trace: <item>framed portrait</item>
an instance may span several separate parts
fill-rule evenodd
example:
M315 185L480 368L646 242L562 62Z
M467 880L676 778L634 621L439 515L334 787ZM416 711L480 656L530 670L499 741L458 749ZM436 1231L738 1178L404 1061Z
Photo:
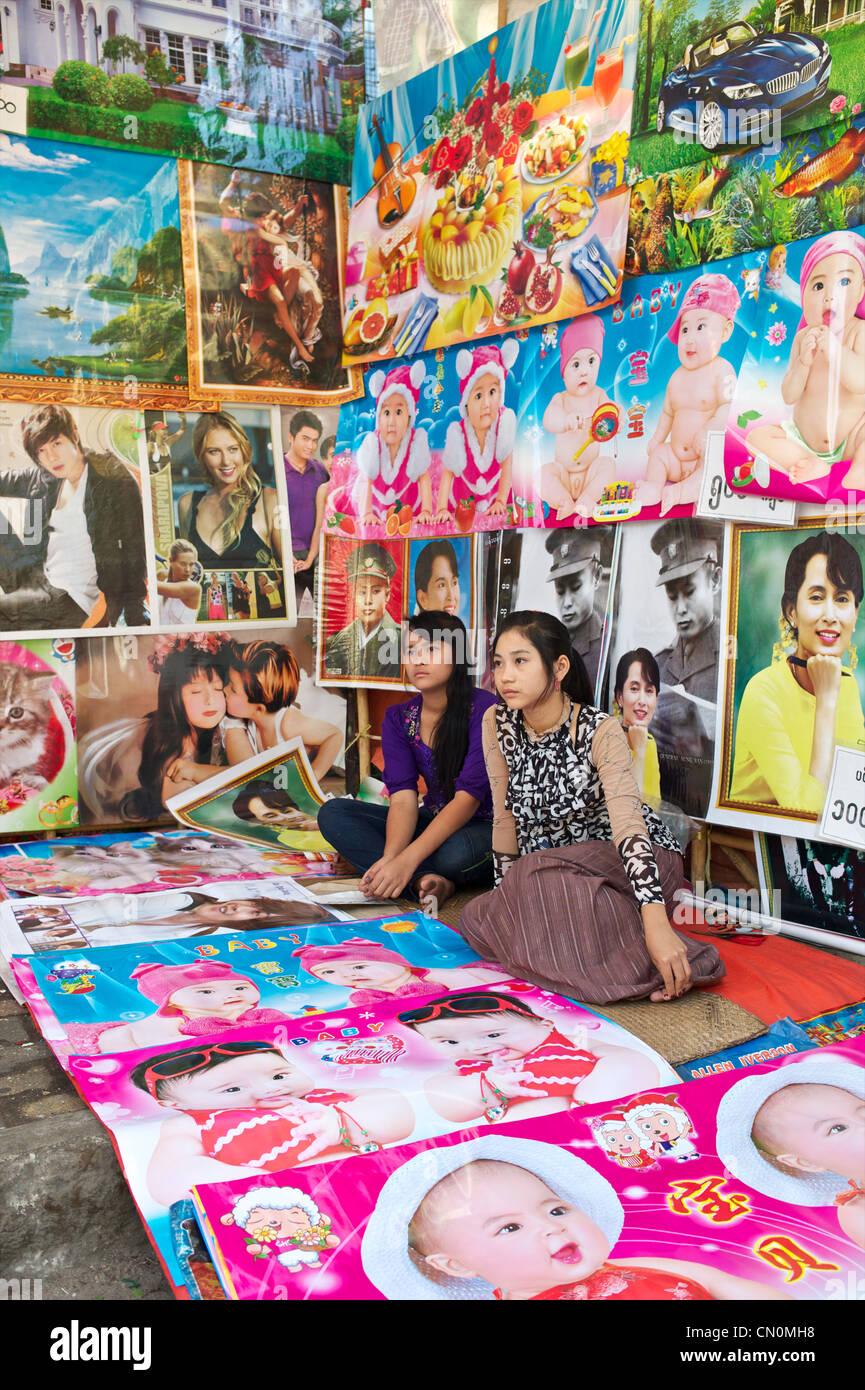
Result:
M635 522L622 531L612 602L611 637L604 683L604 707L621 716L627 729L632 724L647 728L649 738L644 765L643 799L664 801L693 817L704 818L709 803L714 759L717 688L721 641L721 588L724 530L720 523L688 518L673 518L662 522ZM635 700L624 689L633 683ZM617 702L617 688L625 703Z
M166 805L181 824L267 847L321 853L331 847L317 829L316 815L325 798L314 775L302 741L294 738L276 750L264 752L218 774L202 789L193 787L171 799Z
M170 635L95 639L78 644L77 682L79 793L82 826L146 827L169 818L165 803L186 786L199 786L226 767L234 767L261 752L299 737L305 744L317 781L326 781L331 769L343 765L346 711L344 698L313 683L315 664L311 621L305 620L295 628L202 629ZM271 713L250 710L253 703L271 706Z
M114 409L0 401L0 433L6 465L0 470L0 634L64 637L93 630L147 631L153 616L148 582L146 510L141 491L147 486L139 465L136 414Z
M338 404L361 394L360 371L341 366L342 342L340 304L344 259L345 191L332 185L274 174L180 161L178 165L181 200L190 376L195 388L249 404Z
M401 539L378 542L356 542L324 534L318 604L318 682L323 685L405 689L405 673L402 658L401 624L406 612L407 541Z
M865 753L865 671L856 658L857 636L860 641L865 535L824 515L800 520L793 529L732 523L729 530L723 606L726 650L717 720L717 758L709 819L768 832L821 840L820 819L837 747Z
M0 262L0 399L124 406L185 404L188 394L183 265L176 162L161 156L68 143L0 137L4 145L0 210L5 246Z
M291 521L295 595L298 617L315 617L315 589L321 546L321 534L327 495L335 456L340 412L336 407L318 406L314 409L282 407L280 412L285 484Z
M757 864L763 902L783 933L865 955L865 852L790 836L756 834L755 840Z
M296 620L294 584L285 580L284 564L292 552L278 411L232 404L215 413L145 412L144 440L151 491L159 626L166 631L198 626Z

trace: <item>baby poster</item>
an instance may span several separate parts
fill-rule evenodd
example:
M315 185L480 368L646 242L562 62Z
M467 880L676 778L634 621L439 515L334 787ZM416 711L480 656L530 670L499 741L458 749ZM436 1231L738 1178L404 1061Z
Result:
M290 876L238 882L215 882L199 888L177 888L145 893L113 894L59 902L47 896L0 902L0 953L6 956L46 951L70 950L203 937L239 932L260 932L262 928L294 929L299 925L347 919L347 915L338 909L326 910ZM226 864L231 850L221 852Z
M614 1104L602 1104L488 1130L473 1127L338 1164L194 1186L199 1222L230 1299L441 1301L793 1301L856 1300L863 1271L861 1109L865 1089L864 1048L860 1040L765 1067L641 1092Z
M309 862L286 851L261 850L209 835L187 831L136 833L132 832L87 836L74 836L26 842L0 847L0 884L16 895L32 894L59 899L96 896L120 892L144 892L177 888L192 888L222 880L239 880L303 873Z
M194 1041L107 1056L70 1058L70 1075L82 1096L110 1130L136 1202L173 1285L180 1283L170 1243L171 1208L197 1183L230 1180L381 1152L393 1146L474 1125L505 1125L534 1113L565 1112L578 1103L607 1102L640 1089L676 1084L675 1072L640 1040L568 1001L515 980L486 989L463 990L419 1001L406 999L257 1027L253 1034L238 1028Z
M510 978L505 970L480 961L455 930L415 912L405 917L343 924L299 925L296 930L268 930L267 921L259 918L259 928L206 941L186 939L103 947L81 955L65 951L13 958L12 965L27 1004L38 1018L40 1029L65 1067L66 1054L96 1055L178 1043L235 1029L300 1019L310 1015L386 1002L437 997L451 990L488 987Z
M492 344L430 351L387 371L382 367L366 374L364 398L343 409L324 523L325 534L365 537L451 535L515 527L564 527L694 514L710 433L725 430L738 372L755 325L762 253L750 253L693 269L626 282L619 303L565 322L519 330Z
M78 820L74 686L74 641L58 639L24 644L6 640L0 641L0 837L22 832L74 827Z
M728 526L721 610L722 638L715 767L708 819L774 834L832 839L830 818L823 833L820 824L837 747L865 753L865 673L855 651L862 638L862 602L865 538L852 527L839 528L832 516L810 515L791 528L732 523ZM857 795L846 799L855 816Z
M740 372L725 439L724 469L730 486L764 495L813 502L838 501L853 504L865 498L865 236L861 227L774 247L763 274L756 336L751 340Z
M422 350L503 333L511 324L555 321L615 299L623 265L630 198L626 177L639 9L633 0L597 1L550 0L527 15L368 104L358 122L354 150L343 322L346 362L411 356Z

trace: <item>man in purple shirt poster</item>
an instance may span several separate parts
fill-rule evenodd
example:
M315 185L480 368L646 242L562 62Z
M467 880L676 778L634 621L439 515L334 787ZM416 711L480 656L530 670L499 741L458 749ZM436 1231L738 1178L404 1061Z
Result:
M320 535L324 504L324 492L318 497L319 489L328 484L328 473L323 464L314 456L324 430L320 417L308 410L302 409L295 412L287 422L288 447L284 455L286 484L292 540L296 596L298 611L304 594L307 590L314 598L314 578L320 543Z

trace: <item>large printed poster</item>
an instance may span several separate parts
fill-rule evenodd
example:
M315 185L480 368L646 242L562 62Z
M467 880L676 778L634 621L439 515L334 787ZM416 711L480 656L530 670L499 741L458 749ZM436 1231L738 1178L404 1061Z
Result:
M723 633L726 658L722 662L716 738L717 752L709 820L780 834L821 839L819 825L837 748L865 753L865 670L856 657L857 638L860 642L865 538L855 527L838 526L832 518L810 516L789 530L733 523L729 528L723 606Z
M364 97L362 7L358 0L292 0L292 4L223 3L205 7L150 5L131 0L106 8L61 0L9 0L0 13L4 77L4 105L0 128L134 150L149 150L256 169L298 173L346 184L351 166L350 123Z
M703 159L705 153L743 145L776 145L783 133L812 130L861 102L864 91L861 58L863 15L861 6L830 0L786 0L766 6L743 0L666 0L642 4L638 74L635 91L633 157L648 174Z
M387 370L386 364L366 373L363 398L343 409L324 523L328 532L379 540L398 534L416 537L518 527L560 527L694 514L710 435L725 429L741 363L754 332L763 255L751 253L700 267L626 282L619 302L563 323L517 328L494 343L429 350Z
M343 322L347 359L412 355L423 349L500 333L518 314L535 323L566 318L615 299L622 270L630 199L625 177L638 18L633 0L576 7L568 0L551 2L368 105L358 125L353 164L349 242Z
M190 377L193 390L251 403L272 404L276 399L295 404L324 404L349 399L360 392L359 373L341 367L340 301L344 258L345 190L318 182L209 164L183 162L179 165L186 276Z
M26 831L43 831L75 827L78 817L75 733L74 642L57 639L27 643L0 640L0 837Z

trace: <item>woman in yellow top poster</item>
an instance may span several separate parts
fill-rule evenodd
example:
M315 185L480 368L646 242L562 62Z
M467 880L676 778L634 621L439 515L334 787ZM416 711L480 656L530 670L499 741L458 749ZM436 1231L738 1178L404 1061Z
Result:
M837 745L865 750L865 723L857 681L851 672L855 662L854 632L863 595L863 565L855 547L840 533L823 531L815 532L793 548L788 557L780 606L781 641L776 644L772 664L757 672L745 687L737 720L730 800L778 807L815 816L822 810Z
M660 801L660 773L656 743L648 729L656 709L660 683L659 667L652 653L646 648L638 648L624 653L617 664L614 686L615 710L627 735L635 779L644 801L657 806Z

